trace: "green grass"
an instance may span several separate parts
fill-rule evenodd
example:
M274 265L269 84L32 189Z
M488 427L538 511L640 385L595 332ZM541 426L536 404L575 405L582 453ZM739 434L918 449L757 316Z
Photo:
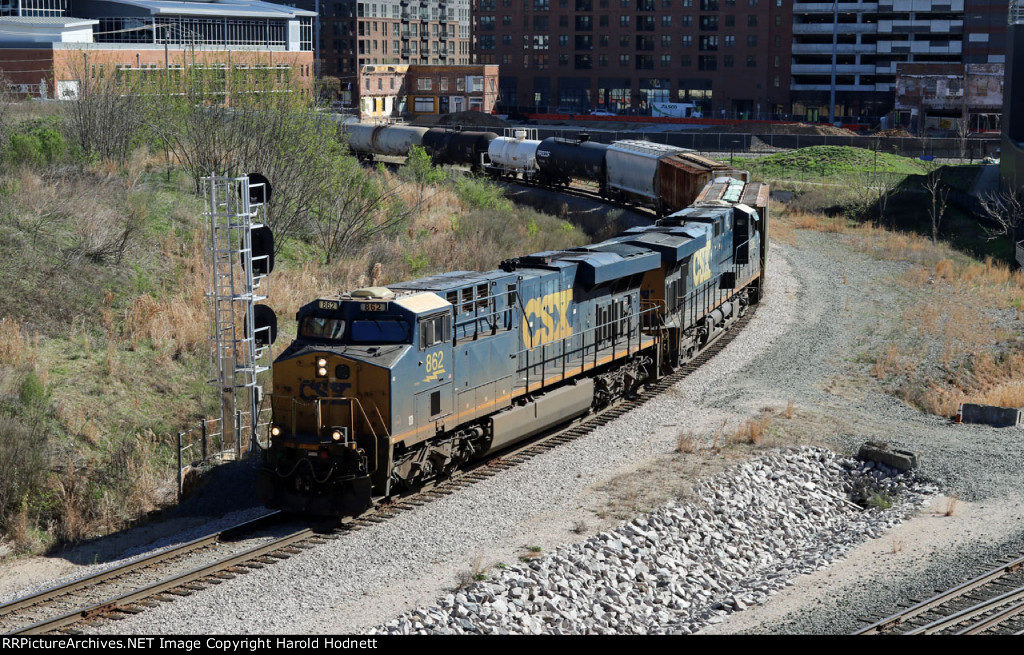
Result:
M932 163L896 155L859 148L840 146L816 146L744 161L742 165L747 166L756 179L778 179L801 180L812 179L841 181L848 178L851 174L860 175L882 172L903 175L926 174L936 166Z

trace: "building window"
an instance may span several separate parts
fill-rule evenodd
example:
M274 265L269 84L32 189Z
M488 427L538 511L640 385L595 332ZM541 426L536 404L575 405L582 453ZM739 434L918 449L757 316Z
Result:
M757 35L747 35L747 47L757 47Z
M620 66L628 67L630 63L630 55L627 54L619 56L619 62Z
M688 35L683 35L681 39L682 46L687 47L692 47L692 36Z
M753 68L757 66L756 56L754 55L748 55L747 58L747 67Z
M428 78L418 78L417 81L417 90L422 91L427 91L432 90L432 79Z
M631 15L620 15L620 27L629 27L630 23Z
M757 15L748 15L748 27L757 27L758 23L757 19Z
M732 68L734 64L734 59L732 55L723 55L723 67L728 68Z

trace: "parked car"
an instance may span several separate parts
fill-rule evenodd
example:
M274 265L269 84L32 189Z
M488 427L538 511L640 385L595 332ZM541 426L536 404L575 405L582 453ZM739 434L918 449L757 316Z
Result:
M594 116L614 116L618 115L613 112L605 110L592 110L589 115Z

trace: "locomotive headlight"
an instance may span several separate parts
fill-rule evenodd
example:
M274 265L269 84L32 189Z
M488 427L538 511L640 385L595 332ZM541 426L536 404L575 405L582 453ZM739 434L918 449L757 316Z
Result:
M272 426L270 432L272 436L276 437L280 435L281 431L280 427L275 425L276 426Z
M317 359L317 366L321 368L325 368L327 365L327 359L323 357Z
M322 367L318 368L317 373L318 377L326 377L327 375L327 370L325 367Z
M336 442L341 440L342 436L342 432L338 430L336 430L332 432L332 439Z
M317 367L317 377L327 377L327 366L328 362L327 358L321 357L318 358L316 363Z

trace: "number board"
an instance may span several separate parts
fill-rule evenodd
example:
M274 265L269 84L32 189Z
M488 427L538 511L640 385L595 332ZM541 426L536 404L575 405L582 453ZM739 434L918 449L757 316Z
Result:
M371 302L369 303L361 303L361 307L362 311L367 312L386 312L388 307L388 303L380 302Z
M338 310L339 306L339 301L323 300L318 300L318 308L326 310Z

